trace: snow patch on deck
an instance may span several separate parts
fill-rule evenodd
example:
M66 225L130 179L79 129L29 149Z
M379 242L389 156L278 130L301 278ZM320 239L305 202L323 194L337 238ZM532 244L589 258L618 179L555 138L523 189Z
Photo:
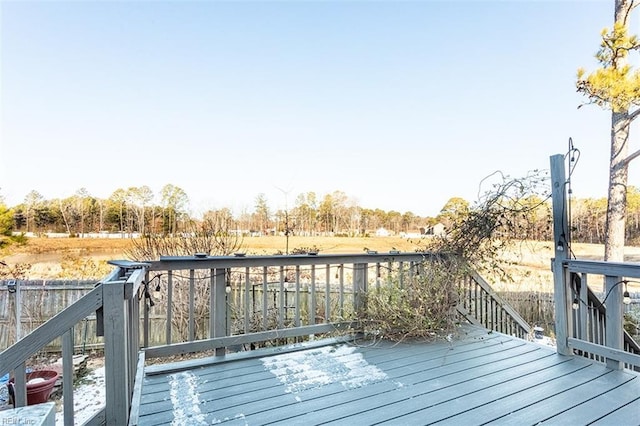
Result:
M286 393L294 393L335 383L340 383L347 388L355 388L382 381L387 379L387 374L375 366L368 364L361 354L356 352L356 348L345 345L335 347L328 347L273 356L262 358L263 365L275 375L285 387Z
M180 373L169 375L170 397L174 408L173 413L174 418L171 425L181 426L186 424L193 425L208 425L205 415L201 413L200 406L201 402L198 395L197 388L197 377L189 372L180 372Z

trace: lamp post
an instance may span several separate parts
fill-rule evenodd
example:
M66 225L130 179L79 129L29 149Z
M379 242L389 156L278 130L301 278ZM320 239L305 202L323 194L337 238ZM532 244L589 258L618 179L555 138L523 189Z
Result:
M20 283L15 279L7 280L7 289L8 293L14 295L15 312L16 326L16 342L21 339L21 303L22 305L21 298ZM0 265L9 268L9 266L4 261L0 261ZM12 272L12 269L9 270Z
M289 240L290 230L289 226L288 209L288 195L291 190L291 187L290 189L286 191L276 186L276 188L284 194L285 198L285 229L286 249L285 254L288 255L289 253Z
M14 308L15 312L16 328L16 342L20 340L21 336L21 297L20 284L14 279L7 281L7 290L10 295L13 295Z

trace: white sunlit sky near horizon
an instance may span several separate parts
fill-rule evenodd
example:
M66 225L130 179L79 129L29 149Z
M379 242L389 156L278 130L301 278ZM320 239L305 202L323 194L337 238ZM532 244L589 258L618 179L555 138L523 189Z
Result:
M178 186L188 194L193 214L229 206L234 212L253 211L257 194L264 194L272 210L294 205L298 193L315 192L319 197L340 190L362 207L435 216L451 196L476 200L481 180L497 170L519 177L534 169L549 169L549 156L567 152L569 136L582 154L571 181L575 197L605 197L608 178L610 113L592 105L576 108L586 100L574 90L577 68L595 69L600 30L613 22L613 1L87 1L0 1L0 194L8 205L20 204L32 189L49 199L69 197L82 187L95 197L108 198L115 189L147 185L157 194L166 183ZM630 165L630 185L640 186L640 160ZM640 148L640 126L633 124L630 152ZM637 9L631 23L631 32L640 33L640 14Z

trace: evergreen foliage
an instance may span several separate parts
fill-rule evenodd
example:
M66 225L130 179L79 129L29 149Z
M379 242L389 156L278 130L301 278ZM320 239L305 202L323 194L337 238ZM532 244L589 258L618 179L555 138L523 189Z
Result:
M633 106L640 106L640 70L633 70L626 60L630 52L640 48L640 42L637 36L628 34L627 26L621 22L616 22L612 30L603 29L601 33L602 39L601 46L596 55L597 62L602 66L588 74L583 68L578 69L577 82L577 91L585 95L592 103L615 112L626 112Z

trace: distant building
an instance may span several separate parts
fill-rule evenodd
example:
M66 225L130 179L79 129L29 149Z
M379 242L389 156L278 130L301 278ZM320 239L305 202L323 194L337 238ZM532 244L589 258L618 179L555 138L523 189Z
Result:
M400 237L408 239L415 239L436 237L440 237L446 235L445 225L438 223L431 227L425 228L420 228L419 232L400 233Z
M382 227L376 230L375 235L379 237L386 237L391 235L390 231Z
M437 223L429 229L431 235L438 236L442 236L446 234L445 228L444 224L440 223Z

